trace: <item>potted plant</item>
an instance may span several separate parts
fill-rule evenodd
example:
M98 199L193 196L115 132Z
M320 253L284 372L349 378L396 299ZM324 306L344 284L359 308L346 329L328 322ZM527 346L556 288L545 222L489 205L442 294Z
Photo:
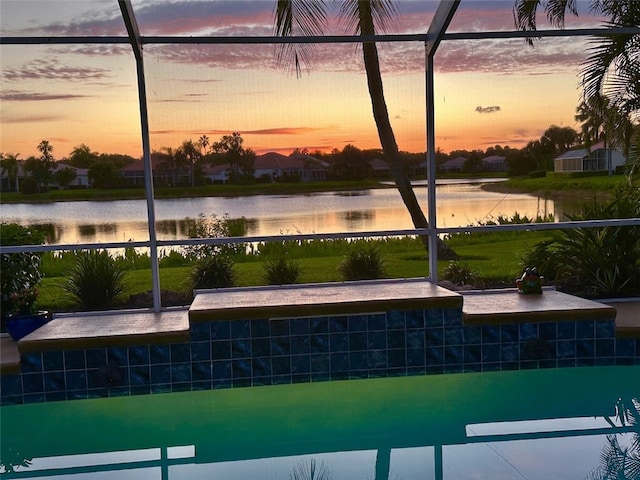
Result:
M35 253L21 252L19 253L4 253L0 255L0 286L2 329L7 331L16 340L20 339L46 323L52 318L49 312L35 309L38 295L38 286L42 277L40 271L40 255ZM3 223L0 227L0 241L3 246L16 245L37 245L43 243L44 234L14 223L7 224Z

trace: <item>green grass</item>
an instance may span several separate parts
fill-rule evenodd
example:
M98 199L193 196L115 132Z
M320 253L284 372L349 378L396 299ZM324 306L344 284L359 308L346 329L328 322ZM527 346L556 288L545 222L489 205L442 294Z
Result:
M520 177L511 179L491 186L490 189L499 190L533 192L544 192L558 194L575 193L579 191L586 193L595 193L610 194L618 187L625 184L628 180L624 175L605 176L575 177L568 175L550 173L546 177L536 178Z
M461 239L457 238L450 241L455 250L461 257L459 261L479 273L478 287L487 287L503 285L513 286L515 278L521 274L521 257L531 246L547 237L541 232L502 232L487 234L477 234ZM419 241L414 239L378 241L385 262L387 278L407 278L424 277L428 275L428 262L426 254ZM340 247L341 241L336 245L328 245L324 242L315 246L306 244L299 248L304 252L304 256L292 255L300 260L301 272L299 283L341 282L338 266L346 254L346 249ZM74 310L75 306L62 287L65 281L64 270L50 266L40 288L39 307L57 312ZM269 257L245 256L236 261L237 286L254 286L265 285L263 265ZM160 268L160 289L185 293L189 288L190 266ZM151 269L141 267L129 271L125 278L126 296L152 290ZM440 261L438 265L440 279L449 261Z

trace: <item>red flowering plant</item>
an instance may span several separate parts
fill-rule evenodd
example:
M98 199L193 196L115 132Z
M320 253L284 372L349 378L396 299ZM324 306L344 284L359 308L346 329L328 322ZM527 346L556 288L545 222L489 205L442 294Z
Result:
M33 313L35 309L38 293L37 287L42 278L40 270L40 255L36 253L20 252L18 253L1 253L0 258L0 309L3 325L8 315L16 313ZM3 223L0 226L0 242L3 246L16 245L34 245L43 244L45 234L14 223L9 224Z

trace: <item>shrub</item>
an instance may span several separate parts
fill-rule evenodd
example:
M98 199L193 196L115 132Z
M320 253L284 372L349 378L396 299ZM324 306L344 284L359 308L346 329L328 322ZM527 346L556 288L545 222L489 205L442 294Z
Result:
M202 238L206 239L239 236L245 236L248 221L244 218L236 219L232 219L226 214L220 217L214 214L207 218L204 214L200 214L197 219L189 228L189 238ZM245 252L245 244L206 244L202 243L181 247L185 255L195 259L201 259L209 256L213 256L222 254L227 256L241 254Z
M547 171L545 170L536 170L528 173L528 177L531 178L543 178L547 176Z
M297 282L301 274L301 268L298 261L284 256L281 256L276 258L268 260L263 266L264 272L264 280L270 285L276 285L293 284Z
M469 265L465 263L459 263L456 261L450 261L446 268L444 270L442 275L444 279L452 282L457 285L464 285L475 284L478 278L478 273L471 269Z
M340 264L338 268L340 274L343 280L348 281L356 280L377 279L383 278L386 274L385 263L379 250L375 244L367 241L356 241L350 247L350 251Z
M41 255L34 253L23 252L0 255L0 286L1 298L0 311L3 321L8 314L22 312L26 313L33 311L38 294L37 287L41 281L42 277L40 269ZM31 229L14 223L1 223L0 228L0 241L3 246L37 245L44 243L44 234L40 231Z
M217 288L226 288L235 286L236 276L234 269L234 263L229 257L219 254L217 255L210 255L199 259L196 264L191 273L190 282L192 291L196 289Z
M68 281L63 287L74 299L79 305L88 310L103 310L111 308L115 305L116 301L124 292L124 278L127 272L127 268L124 263L112 258L107 251L89 251L79 253L74 267L68 274Z

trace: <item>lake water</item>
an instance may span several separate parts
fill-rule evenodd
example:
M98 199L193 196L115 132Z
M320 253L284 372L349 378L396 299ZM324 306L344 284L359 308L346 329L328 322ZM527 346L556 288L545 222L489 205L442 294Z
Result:
M242 197L211 197L155 200L157 238L161 240L187 239L189 218L194 219L201 214L222 216L228 214L230 218L245 218L249 220L247 235L252 236L288 234L333 233L407 229L414 228L396 188L345 192L326 192L303 195L262 195ZM93 202L89 201L42 204L2 204L2 222L15 222L25 225L46 225L49 232L48 244L66 244L100 242L143 241L148 239L146 200L122 200ZM436 195L438 227L464 226L484 222L500 215L511 216L516 212L529 216L553 214L557 221L577 208L575 200L550 200L527 194L508 194L483 191L481 186L485 181L443 181L437 185ZM414 188L426 212L427 186L418 182Z

